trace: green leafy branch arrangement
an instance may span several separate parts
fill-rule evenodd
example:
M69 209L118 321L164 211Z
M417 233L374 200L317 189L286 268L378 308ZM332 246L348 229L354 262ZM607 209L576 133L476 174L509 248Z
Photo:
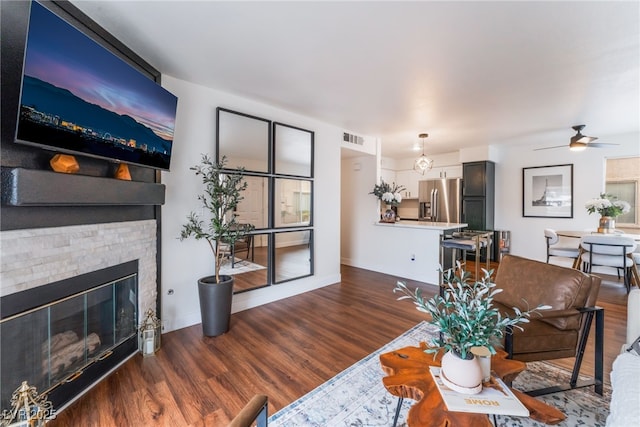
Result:
M210 214L207 222L201 219L194 211L187 216L187 223L183 225L180 236L180 241L192 236L197 240L205 239L212 250L215 260L215 272L216 282L219 282L220 270L224 253L221 243L232 245L239 239L252 230L251 227L241 226L236 222L236 217L233 213L242 199L241 192L245 190L248 185L243 176L244 168L240 168L234 171L224 170L227 160L224 155L219 162L214 162L208 155L203 154L199 165L190 168L196 175L201 177L205 192L197 196L204 209Z
M515 327L521 329L520 323L528 323L532 313L552 307L545 305L540 305L533 310L523 311L514 306L514 318L503 316L493 303L494 296L502 291L491 280L492 271L482 269L484 276L480 281L469 283L470 274L464 271L458 262L457 273L452 268L443 273L444 285L443 296L437 295L428 299L424 297L420 288L410 291L404 282L398 281L393 291L403 294L397 300L409 299L415 304L417 310L431 315L430 324L437 326L441 334L431 340L427 353L434 353L441 349L452 351L463 359L472 358L470 351L473 346L486 346L492 354L496 354L496 347L500 347L507 327Z

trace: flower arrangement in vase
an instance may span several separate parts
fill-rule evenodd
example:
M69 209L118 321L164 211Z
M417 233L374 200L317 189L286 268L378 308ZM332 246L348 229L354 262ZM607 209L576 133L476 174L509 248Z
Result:
M585 206L589 214L597 212L601 215L598 230L599 233L607 233L612 232L615 228L615 218L630 211L630 204L625 201L617 200L617 197L609 194L601 193L599 198L588 200Z
M431 339L427 353L436 353L441 350L445 351L442 361L441 378L451 388L463 393L474 394L481 391L483 375L478 362L471 350L474 347L486 347L493 355L501 344L507 327L523 328L518 324L528 323L530 315L536 311L552 308L546 305L541 305L531 310L523 311L513 306L514 317L505 317L493 304L494 296L502 291L491 280L492 271L482 270L485 276L479 281L469 282L470 273L464 271L458 262L457 271L450 269L443 273L444 286L442 294L426 299L419 288L411 292L404 282L398 281L393 291L403 294L397 300L409 299L416 305L416 309L432 316L428 323L437 326L440 335ZM456 359L470 361L468 370L450 367L459 365Z
M395 182L391 184L385 182L381 178L381 183L374 186L373 191L369 193L375 195L381 202L385 203L388 207L385 212L382 213L381 218L382 222L394 222L396 218L396 213L391 207L396 207L401 203L402 199L401 191L407 189L403 186L397 185Z

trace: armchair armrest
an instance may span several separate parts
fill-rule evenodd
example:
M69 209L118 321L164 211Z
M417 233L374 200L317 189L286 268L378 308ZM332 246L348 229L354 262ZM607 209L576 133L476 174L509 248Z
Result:
M593 306L591 307L585 307L577 309L579 311L582 313L587 312L593 312L600 311L604 310L604 308L597 306Z
M581 321L580 320L583 314L588 312L598 310L594 307L585 307L583 308L576 308L560 310L547 310L540 312L541 316L536 319L539 320L551 325L560 330L564 330L579 329ZM536 320L535 316L531 318Z
M259 394L253 397L228 425L228 427L242 427L253 426L255 421L258 427L263 427L267 426L268 404L268 396Z
M538 312L534 313L531 317L531 319L537 319L542 320L547 319L558 318L576 315L582 311L579 309L575 309L571 309L553 310L545 310Z

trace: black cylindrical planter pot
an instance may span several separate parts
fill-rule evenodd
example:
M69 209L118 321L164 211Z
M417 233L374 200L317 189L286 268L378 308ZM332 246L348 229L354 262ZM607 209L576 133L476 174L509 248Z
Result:
M210 276L199 279L198 284L203 333L206 336L217 336L227 332L229 329L233 292L233 276L221 275L219 284L215 282L215 276Z

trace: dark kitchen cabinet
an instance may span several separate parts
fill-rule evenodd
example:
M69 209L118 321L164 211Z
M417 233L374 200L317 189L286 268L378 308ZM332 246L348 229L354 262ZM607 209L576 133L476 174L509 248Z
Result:
M467 223L470 230L481 230L485 231L494 230L495 181L495 163L488 161L463 163L463 185L462 208L462 222ZM492 259L496 259L497 245L493 245L492 250ZM495 237L493 242L496 243Z
M464 182L463 191L463 197L490 197L493 201L495 182L495 163L488 161L463 163L463 178Z
M486 199L479 197L469 197L463 199L462 204L463 218L463 222L468 224L468 228L471 230L493 230L493 208L488 208Z

